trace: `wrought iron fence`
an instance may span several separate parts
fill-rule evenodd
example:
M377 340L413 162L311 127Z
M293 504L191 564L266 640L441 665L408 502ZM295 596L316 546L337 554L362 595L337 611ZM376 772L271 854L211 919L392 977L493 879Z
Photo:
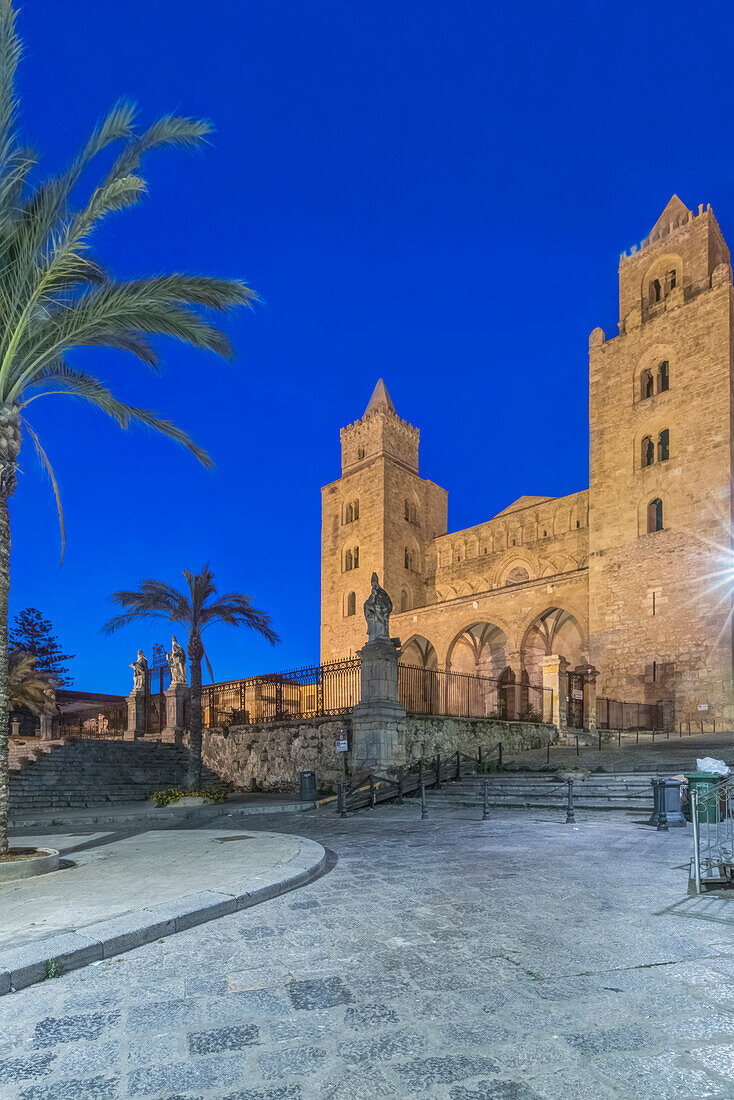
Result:
M281 673L267 674L202 687L202 703L205 726L257 723L344 714L351 711L360 700L361 686L361 664L359 658L351 658L322 665L312 666Z
M92 706L60 712L58 719L54 720L52 727L54 736L111 739L122 737L126 731L128 718L126 702L98 706Z
M461 717L494 718L540 722L551 712L552 691L525 681L517 682L511 679L501 680L464 673L425 668L400 663L398 667L399 701L409 713Z
M597 697L597 726L602 729L625 730L663 730L673 726L673 702L648 703L622 702L602 697Z

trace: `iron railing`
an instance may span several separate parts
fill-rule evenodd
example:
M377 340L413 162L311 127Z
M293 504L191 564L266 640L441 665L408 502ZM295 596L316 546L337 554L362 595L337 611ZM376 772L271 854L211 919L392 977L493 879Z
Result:
M408 767L398 769L395 778L370 773L362 775L349 785L340 784L337 795L321 799L319 805L333 804L339 812L362 809L395 800L401 805L404 796L416 794L429 787L439 790L443 781L460 779L462 775L471 774L485 766L491 757L479 747L477 757L457 751L445 756L438 754L427 761L421 760Z
M492 717L507 720L542 722L545 714L552 714L552 690L528 683L499 680L473 674L433 669L400 663L398 667L398 684L399 700L408 713L475 718ZM547 701L544 709L544 696Z
M128 713L126 701L119 703L85 707L68 711L61 711L58 718L52 722L53 735L65 738L89 738L110 739L121 738L127 729Z
M653 704L633 702L623 702L603 697L597 697L597 726L602 729L625 730L663 730L672 726L673 702L662 702Z
M288 719L300 719L343 714L352 710L360 701L361 687L361 664L359 658L351 658L322 665L312 666L281 673L266 674L202 687L202 702L205 726L212 726L269 722Z
M708 887L721 887L732 884L734 868L734 777L728 777L707 790L694 786L690 787L690 806L693 831L693 851L691 877L696 894L700 894Z

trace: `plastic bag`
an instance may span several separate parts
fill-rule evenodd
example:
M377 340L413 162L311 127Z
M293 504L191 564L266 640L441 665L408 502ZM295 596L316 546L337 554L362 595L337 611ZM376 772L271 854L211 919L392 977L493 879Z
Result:
M722 776L726 776L730 774L731 770L725 762L714 758L707 757L698 759L696 763L698 771L707 772L717 774Z

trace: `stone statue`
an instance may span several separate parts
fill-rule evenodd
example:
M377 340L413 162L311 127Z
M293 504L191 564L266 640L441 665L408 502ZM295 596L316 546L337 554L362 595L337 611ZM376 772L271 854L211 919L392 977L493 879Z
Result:
M172 650L167 656L170 668L171 676L171 684L187 684L186 667L186 655L184 650L178 642L175 635L172 635Z
M364 604L364 612L368 630L368 643L380 639L385 638L389 639L389 617L393 608L392 602L388 594L379 584L377 573L373 572L371 579L371 592Z
M138 649L136 661L129 666L133 669L134 678L133 691L144 690L146 686L146 678L148 671L148 663L143 653L142 649Z

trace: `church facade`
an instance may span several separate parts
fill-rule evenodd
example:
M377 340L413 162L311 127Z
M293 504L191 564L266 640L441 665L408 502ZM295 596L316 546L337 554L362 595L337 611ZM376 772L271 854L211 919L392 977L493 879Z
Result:
M362 608L374 570L394 602L391 633L402 640L402 661L426 667L474 672L500 680L541 682L540 664L547 654L564 655L572 669L592 664L598 671L598 693L626 702L674 702L677 721L717 718L732 722L732 592L734 588L732 473L734 438L734 344L732 274L729 252L711 208L691 211L674 195L644 242L619 259L619 333L609 338L597 327L589 337L590 487L566 497L523 496L489 520L462 531L447 532L447 491L419 474L419 431L399 416L381 379L361 419L341 430L342 474L322 490L321 658L324 663L356 652L365 642Z

